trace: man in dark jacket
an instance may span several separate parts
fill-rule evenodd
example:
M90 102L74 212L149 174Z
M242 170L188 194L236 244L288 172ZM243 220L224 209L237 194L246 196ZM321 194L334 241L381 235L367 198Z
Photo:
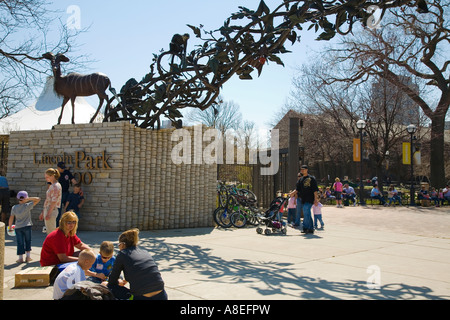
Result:
M295 192L297 192L298 197L302 198L302 208L304 217L303 224L303 233L314 233L313 220L311 215L311 211L312 205L319 202L318 189L317 182L314 176L308 175L308 166L302 165L300 170L301 170L302 177L298 180Z
M71 172L66 167L64 162L58 162L57 167L57 168L60 173L60 177L58 180L61 186L62 190L61 205L59 209L58 210L58 215L56 221L56 225L58 228L59 224L59 221L63 212L64 214L63 209L68 199L70 193L69 191L69 187L71 183L74 185L78 183L77 181ZM82 191L81 194L82 196Z

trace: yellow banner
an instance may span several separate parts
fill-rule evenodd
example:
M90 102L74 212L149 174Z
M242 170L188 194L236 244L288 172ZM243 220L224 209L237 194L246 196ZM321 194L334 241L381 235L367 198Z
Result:
M402 148L403 160L403 164L408 165L412 164L411 163L411 152L410 147L411 149L411 144L408 142L403 142Z
M356 162L360 162L361 160L361 149L360 139L355 139L357 138L353 139L353 161Z

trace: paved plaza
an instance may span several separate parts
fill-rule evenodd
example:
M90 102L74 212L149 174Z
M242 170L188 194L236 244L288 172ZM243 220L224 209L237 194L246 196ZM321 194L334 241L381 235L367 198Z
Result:
M380 300L386 299L401 300L418 299L423 300L450 299L450 207L436 208L370 206L364 207L343 207L325 206L322 211L326 229L317 231L312 235L303 235L298 229L289 228L287 234L259 235L254 228L234 229L209 228L144 231L140 233L140 245L151 252L160 268L170 300L291 300L342 299L357 300L361 299ZM6 234L4 300L51 300L53 288L14 288L14 273L31 266L38 266L40 250L45 234L33 230L32 251L33 262L26 264L16 264L16 245L14 239ZM116 242L120 232L93 232L79 231L77 236L97 250L104 239Z

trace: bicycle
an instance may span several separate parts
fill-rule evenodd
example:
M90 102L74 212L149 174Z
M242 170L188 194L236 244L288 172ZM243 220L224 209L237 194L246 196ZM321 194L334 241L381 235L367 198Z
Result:
M226 207L219 207L217 208L216 208L213 214L213 218L216 224L221 227L226 228L228 228L232 226L231 220L230 217L233 212Z
M259 214L260 214L259 210L252 208L248 207L245 207L241 208L237 209L239 210L233 212L230 217L230 221L233 226L237 228L241 228L246 226L247 225L258 226L260 223Z
M218 226L226 228L233 226L237 228L241 228L247 225L247 224L256 226L259 225L259 220L258 215L259 211L257 207L256 195L250 190L243 188L239 188L235 185L227 185L220 181L217 186L218 199L219 205L213 213L213 219Z
M225 183L221 182L219 182L217 186L217 190L218 200L219 207L224 207L227 199L228 197L228 188Z
M226 228L231 227L232 225L230 218L234 211L238 210L239 207L233 197L227 197L227 199L224 203L224 205L217 208L215 210L213 213L213 218L216 224L221 227Z

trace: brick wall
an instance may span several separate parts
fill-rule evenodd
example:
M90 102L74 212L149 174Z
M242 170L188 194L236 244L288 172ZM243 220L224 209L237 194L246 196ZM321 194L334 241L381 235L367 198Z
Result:
M55 168L58 161L65 161L77 178L86 180L82 187L85 193L86 201L81 211L80 230L121 231L134 227L144 230L213 226L212 213L215 206L217 165L200 164L174 164L171 158L172 149L178 142L171 142L171 135L175 129L153 130L140 129L126 122L117 122L55 126L53 130L10 132L7 178L11 189L16 191L25 190L32 196L41 196L41 201L32 212L35 229L43 227L43 222L38 220L45 199L46 185L44 174L49 167ZM187 128L192 133L193 128Z

